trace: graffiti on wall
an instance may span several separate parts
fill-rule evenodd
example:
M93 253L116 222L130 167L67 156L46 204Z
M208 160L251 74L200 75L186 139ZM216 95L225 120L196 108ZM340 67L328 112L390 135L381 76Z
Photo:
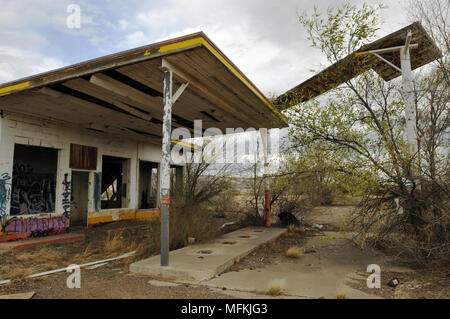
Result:
M59 216L40 218L26 218L14 217L9 220L6 227L6 232L13 233L25 233L30 235L27 237L33 237L44 236L52 233L56 233L65 232L69 226L69 220L64 214Z
M10 183L8 181L11 179L8 173L3 173L0 178L0 217L3 216L3 217L7 215L6 209L9 198L10 192L10 186L9 188Z
M30 165L19 164L15 164L13 170L11 201L11 215L24 215L41 213L52 212L55 210L55 176L52 174L35 173Z
M64 176L64 179L62 183L63 185L63 190L62 197L63 197L62 201L63 213L67 218L70 218L70 209L72 198L72 191L71 193L72 184L68 179L68 175L67 172Z
M0 177L0 231L2 231L4 225L3 225L7 215L7 206L10 196L10 184L9 180L11 179L8 173L3 173Z
M70 223L70 206L77 206L72 194L72 184L68 179L68 174L64 174L64 179L62 183L62 202L63 214L58 216L38 217L31 217L27 218L16 216L18 215L51 212L55 211L55 178L50 174L35 174L30 166L19 165L15 165L12 181L13 182L9 183L10 177L8 174L1 175L0 180L0 211L4 217L0 225L0 231L12 239L0 238L0 241L31 237L37 237L66 232ZM11 191L11 215L15 215L10 219L6 211L10 191ZM10 190L8 185L12 185Z

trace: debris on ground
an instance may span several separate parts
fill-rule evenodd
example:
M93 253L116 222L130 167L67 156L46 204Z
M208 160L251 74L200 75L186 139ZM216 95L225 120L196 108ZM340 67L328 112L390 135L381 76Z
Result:
M390 280L387 284L389 286L394 288L397 287L400 283L400 282L397 277L394 277L394 278Z
M0 299L31 299L35 294L35 292L33 290L32 292L22 293L13 294L5 295L0 296Z
M293 225L298 227L299 225L300 227L300 223L296 216L291 213L287 212L280 212L282 213L278 214L278 217L280 221L283 226L288 226Z

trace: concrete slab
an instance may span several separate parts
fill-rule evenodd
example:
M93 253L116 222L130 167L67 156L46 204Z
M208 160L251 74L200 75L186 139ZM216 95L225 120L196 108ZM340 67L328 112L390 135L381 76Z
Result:
M192 283L201 282L212 278L221 273L234 264L235 260L245 257L259 246L276 238L287 230L283 228L248 227L222 236L210 243L189 246L170 252L169 267L160 267L160 255L156 256L140 261L134 263L130 265L130 272L135 273L154 276L161 279Z
M329 239L322 242L319 237L312 237L306 242L306 247L314 247L318 252L314 254L306 254L299 259L294 261L269 265L256 270L247 269L236 272L229 272L202 283L206 287L222 289L226 287L225 293L239 298L246 295L251 298L251 294L257 292L259 297L266 292L271 284L279 282L284 294L276 298L287 298L292 297L309 299L316 298L334 299L339 294L344 294L350 299L371 299L379 297L349 287L347 282L357 278L355 272L359 269L365 269L369 264L376 263L383 264L380 255L367 251L362 251L356 247L347 239L343 238ZM337 237L337 233L326 233L331 238Z
M84 234L70 233L65 233L67 234L53 235L49 236L30 239L16 241L10 242L6 242L0 243L0 251L6 252L6 251L27 249L28 248L47 245L67 242L71 242L84 239L85 235Z

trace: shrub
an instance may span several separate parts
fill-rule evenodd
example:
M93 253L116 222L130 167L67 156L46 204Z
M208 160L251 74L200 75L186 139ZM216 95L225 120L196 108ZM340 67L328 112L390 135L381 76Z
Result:
M282 294L283 294L285 283L286 285L286 280L284 279L274 279L270 281L268 285L267 294L273 296L278 296Z
M304 251L300 247L294 246L292 247L290 247L286 252L286 256L292 258L299 258L303 255Z
M194 237L197 242L203 242L214 238L220 233L219 225L216 219L212 217L204 205L198 204L188 204L183 206L172 208L170 215L170 249L177 249L187 245L189 237Z

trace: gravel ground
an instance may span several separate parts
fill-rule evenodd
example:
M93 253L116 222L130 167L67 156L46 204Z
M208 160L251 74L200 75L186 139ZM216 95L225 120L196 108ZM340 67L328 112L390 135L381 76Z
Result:
M70 274L63 272L35 279L19 280L7 285L0 286L0 295L4 295L18 293L35 292L33 299L205 299L222 299L231 297L213 291L207 287L181 284L174 287L159 287L149 284L150 277L128 274L128 262L126 261L117 261L93 270L81 269L81 288L68 289L66 282Z

